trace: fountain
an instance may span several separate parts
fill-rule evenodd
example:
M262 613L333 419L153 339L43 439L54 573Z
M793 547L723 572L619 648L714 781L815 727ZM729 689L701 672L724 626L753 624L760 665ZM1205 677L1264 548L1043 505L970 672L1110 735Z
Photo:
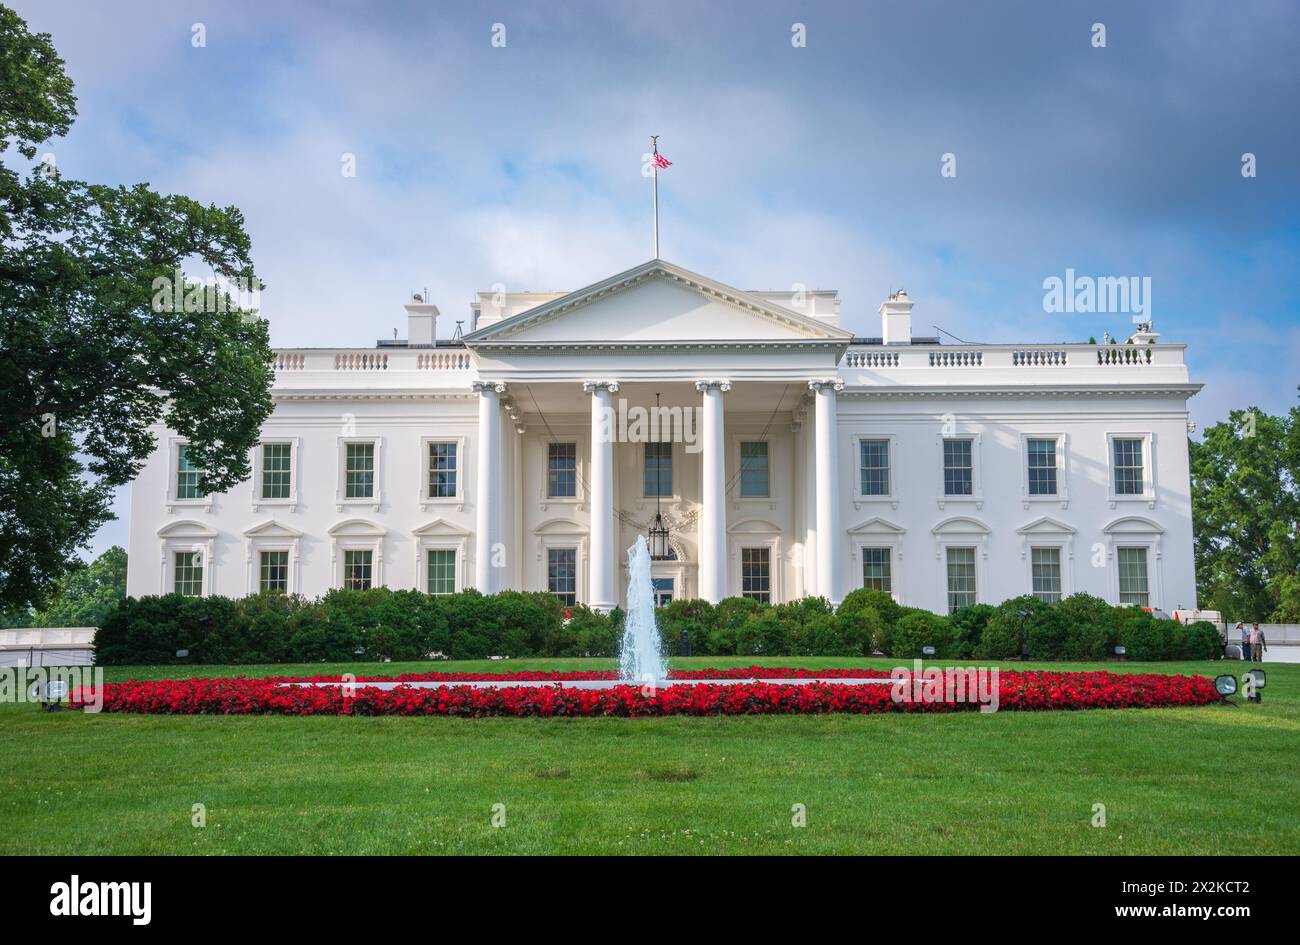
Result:
M668 670L663 657L662 644L656 620L649 548L644 536L639 536L633 546L628 549L629 578L625 624L620 653L620 677L622 681L656 686L667 682Z
M833 677L754 677L670 679L656 619L649 548L645 536L638 536L634 545L627 550L629 573L625 626L620 651L618 679L515 679L483 680L463 679L413 680L376 679L352 682L292 680L281 682L281 686L331 687L346 686L353 690L367 688L390 690L398 688L553 688L596 690L632 685L651 690L673 686L713 685L718 686L739 685L757 682L779 685L835 684L840 685L891 685L890 678Z

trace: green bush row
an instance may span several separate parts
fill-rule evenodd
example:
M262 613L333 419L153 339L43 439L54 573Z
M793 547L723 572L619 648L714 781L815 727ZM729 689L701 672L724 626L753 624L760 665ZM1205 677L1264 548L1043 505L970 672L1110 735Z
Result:
M622 613L596 614L580 604L571 608L572 618L566 625L559 600L547 593L505 591L488 597L473 590L437 598L414 590L374 589L364 591L334 590L317 600L271 593L240 598L165 596L126 598L96 634L97 661L104 664L331 662L358 660L482 659L491 656L615 656L622 633Z
M354 660L482 659L491 656L616 657L624 625L621 610L601 615L577 604L566 623L559 601L549 593L508 591L486 596L472 590L435 598L417 591L380 589L364 591L333 590L317 601L271 593L241 598L163 596L126 599L105 621L96 638L98 660L104 664L331 662ZM947 617L899 604L882 591L863 589L850 593L837 609L820 597L770 605L744 598L728 598L715 605L701 600L675 600L657 614L667 654L762 656L867 656L877 653L904 659L921 657L924 646L934 647L936 659L1008 659L1025 652L1032 659L1086 661L1106 658L1121 644L1132 660L1211 659L1221 654L1219 633L1208 623L1183 626L1130 607L1115 607L1087 594L1077 594L1053 604L1022 596L995 606L984 604L962 607Z
M863 589L850 593L836 610L820 597L770 606L743 599L727 599L715 606L696 600L673 601L659 615L669 653L682 653L684 631L694 653L702 655L824 655L866 656L875 653L906 659L922 657L923 647L934 646L936 659L1008 659L1026 652L1031 659L1084 661L1108 658L1117 644L1125 646L1130 660L1211 659L1220 655L1219 632L1208 622L1186 627L1172 620L1158 619L1136 607L1116 607L1088 594L1077 594L1053 604L1030 597L1013 598L998 606L980 604L964 607L947 616L899 604L882 591Z

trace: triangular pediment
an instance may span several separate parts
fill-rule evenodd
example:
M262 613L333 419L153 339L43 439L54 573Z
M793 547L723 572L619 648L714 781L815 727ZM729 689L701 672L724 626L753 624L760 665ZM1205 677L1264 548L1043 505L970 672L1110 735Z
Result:
M420 527L413 530L413 535L420 537L464 537L470 535L469 531L442 518L437 518Z
M906 529L881 517L873 517L861 523L848 529L848 533L854 535L887 535L898 536L904 534Z
M1072 526L1047 516L1043 516L1017 529L1018 533L1022 535L1032 535L1037 534L1044 535L1051 534L1055 535L1066 534L1074 534L1076 530Z
M303 532L272 519L245 530L244 535L249 538L302 538Z
M733 343L848 344L853 334L811 316L780 306L659 259L642 265L465 335L467 347L627 344L635 345Z

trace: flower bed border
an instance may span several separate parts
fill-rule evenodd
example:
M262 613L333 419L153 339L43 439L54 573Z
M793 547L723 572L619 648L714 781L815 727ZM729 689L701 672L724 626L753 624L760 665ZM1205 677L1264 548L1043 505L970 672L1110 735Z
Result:
M505 717L611 717L803 714L972 711L981 708L977 701L911 701L895 699L894 686L826 683L777 684L761 681L776 678L890 678L890 672L871 669L806 669L747 667L711 670L674 671L672 678L756 679L750 684L667 686L648 691L634 684L594 690L542 686L397 688L291 686L290 682L341 682L343 676L198 678L104 684L102 711L151 714L217 714ZM1024 711L1141 708L1206 705L1218 700L1211 680L1202 676L1003 670L998 677L1000 711ZM546 672L528 671L513 673L409 673L398 676L358 677L357 681L476 681L616 679L616 673L603 671ZM73 705L80 705L80 693L73 693Z

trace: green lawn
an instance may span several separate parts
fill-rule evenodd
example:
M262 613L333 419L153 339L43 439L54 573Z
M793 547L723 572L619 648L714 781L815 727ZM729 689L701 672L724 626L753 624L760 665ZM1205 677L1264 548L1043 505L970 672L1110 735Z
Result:
M1300 666L1271 665L1263 704L1180 709L990 714L622 719L536 719L177 717L43 712L30 705L0 705L0 854L335 853L1064 853L1097 854L1300 853ZM508 663L394 664L109 669L108 681L188 675L278 675L321 672L393 673L421 669L470 670L608 668L603 660L515 660ZM674 660L675 666L770 665L891 667L893 661L822 658L754 660L712 657ZM1108 664L1112 670L1214 674L1242 663L1126 664ZM195 803L207 805L207 827L190 826ZM1090 826L1096 803L1106 804L1107 827ZM791 826L794 804L806 805L807 827ZM491 824L495 804L505 805L505 827ZM1026 664L1042 668L1096 669L1096 665Z

